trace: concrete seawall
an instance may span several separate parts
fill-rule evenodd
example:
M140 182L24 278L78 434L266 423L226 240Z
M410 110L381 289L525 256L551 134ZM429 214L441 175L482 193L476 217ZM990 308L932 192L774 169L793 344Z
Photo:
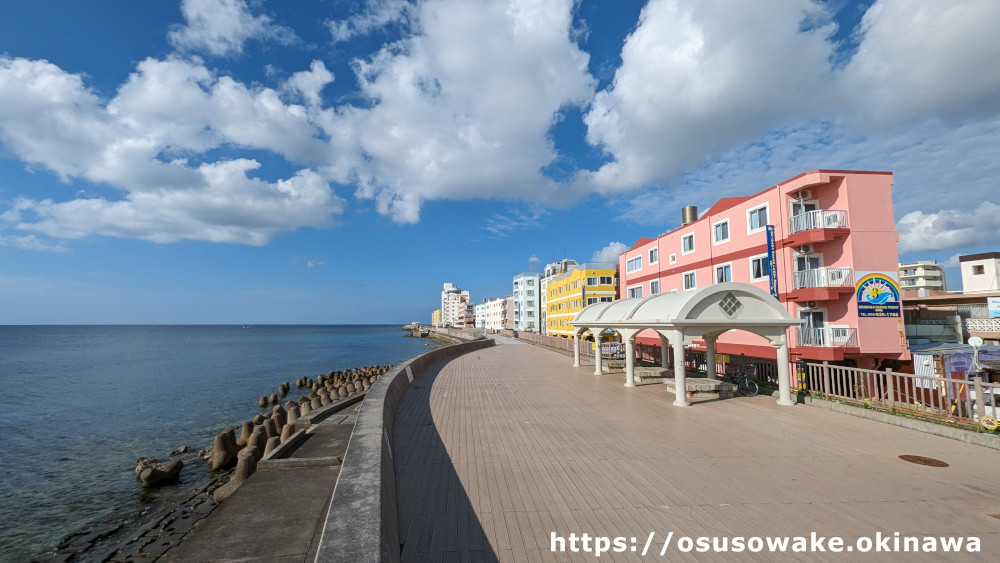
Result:
M318 549L316 561L368 561L395 562L400 560L396 497L396 483L393 456L393 433L397 406L411 384L425 372L427 367L448 358L492 346L496 343L479 333L449 329L434 329L440 333L464 342L429 351L400 364L386 374L369 389L352 435L339 476Z

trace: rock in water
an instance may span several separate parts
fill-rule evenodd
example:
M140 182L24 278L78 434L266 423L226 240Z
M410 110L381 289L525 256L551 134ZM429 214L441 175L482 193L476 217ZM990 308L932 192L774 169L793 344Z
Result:
M168 463L154 463L146 467L139 473L139 477L145 486L160 486L174 482L178 480L180 472L183 466L183 462L179 460L175 460Z

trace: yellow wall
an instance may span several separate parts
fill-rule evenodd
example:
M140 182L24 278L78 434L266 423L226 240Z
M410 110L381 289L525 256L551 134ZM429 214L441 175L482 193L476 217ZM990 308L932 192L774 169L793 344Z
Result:
M432 312L431 322L431 326L437 326L441 319L441 309L437 309Z
M615 268L577 268L550 281L547 294L547 334L571 338L575 329L568 323L592 300L616 300ZM588 281L595 282L588 286Z

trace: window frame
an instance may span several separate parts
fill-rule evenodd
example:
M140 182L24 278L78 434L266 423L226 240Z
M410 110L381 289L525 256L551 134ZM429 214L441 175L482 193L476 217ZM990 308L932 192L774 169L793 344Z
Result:
M637 272L642 270L642 256L641 254L632 258L626 258L626 272L629 273ZM639 264L636 266L632 265L635 263Z
M627 287L626 291L626 295L630 298L643 298L643 285L641 284L631 286Z
M751 208L746 211L747 225L747 234L749 235L765 231L769 220L770 220L770 215L769 202L765 202L764 204ZM761 211L759 210L763 209L766 216L764 223L758 227L753 228L751 224L751 218L755 212Z
M765 281L769 281L769 264L767 263L768 255L767 253L763 253L748 258L749 274L750 282L752 283ZM763 277L754 277L754 261L762 259L762 269Z
M729 218L728 218L712 223L712 234L713 246L724 244L730 241L732 237ZM718 228L721 226L725 226L725 230L726 238L720 239L717 237L718 233Z
M659 288L659 280L653 280L651 281L650 282L650 295L654 295L660 293Z
M697 270L693 270L682 273L682 279L683 291L689 291L697 289ZM688 275L692 276L693 283L689 288L688 283Z
M718 264L714 266L715 272L714 278L716 283L725 283L732 282L733 280L732 262L726 262L728 263ZM719 281L719 270L728 268L728 280Z
M694 253L696 250L696 242L695 235L694 231L681 235L681 256L686 255ZM690 237L691 243L691 250L685 250L685 240Z
M648 264L652 265L658 263L658 247L654 247L648 250Z

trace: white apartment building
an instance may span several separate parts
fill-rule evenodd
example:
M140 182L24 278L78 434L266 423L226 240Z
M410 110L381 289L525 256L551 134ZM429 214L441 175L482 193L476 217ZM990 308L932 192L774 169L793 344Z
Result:
M514 323L514 329L521 331L537 331L539 327L540 291L539 281L541 276L537 273L521 273L513 277Z
M507 299L503 298L490 298L484 300L482 305L484 313L484 324L482 328L492 331L498 331L503 330L505 326L507 307ZM477 305L477 308L481 306Z
M444 283L441 295L441 326L448 327L458 326L461 319L465 317L466 306L469 302L470 296L468 291L464 291L457 287L452 283Z
M914 261L916 262L902 263L898 264L899 271L900 289L904 291L916 291L918 296L928 296L930 291L946 291L947 287L945 273L943 267L935 261Z
M547 334L547 317L548 285L552 279L579 266L575 260L565 258L561 261L548 264L545 268L539 283L541 296L539 314L539 324L542 333Z
M1000 252L992 252L959 257L963 284L963 293L973 293L1000 292Z

